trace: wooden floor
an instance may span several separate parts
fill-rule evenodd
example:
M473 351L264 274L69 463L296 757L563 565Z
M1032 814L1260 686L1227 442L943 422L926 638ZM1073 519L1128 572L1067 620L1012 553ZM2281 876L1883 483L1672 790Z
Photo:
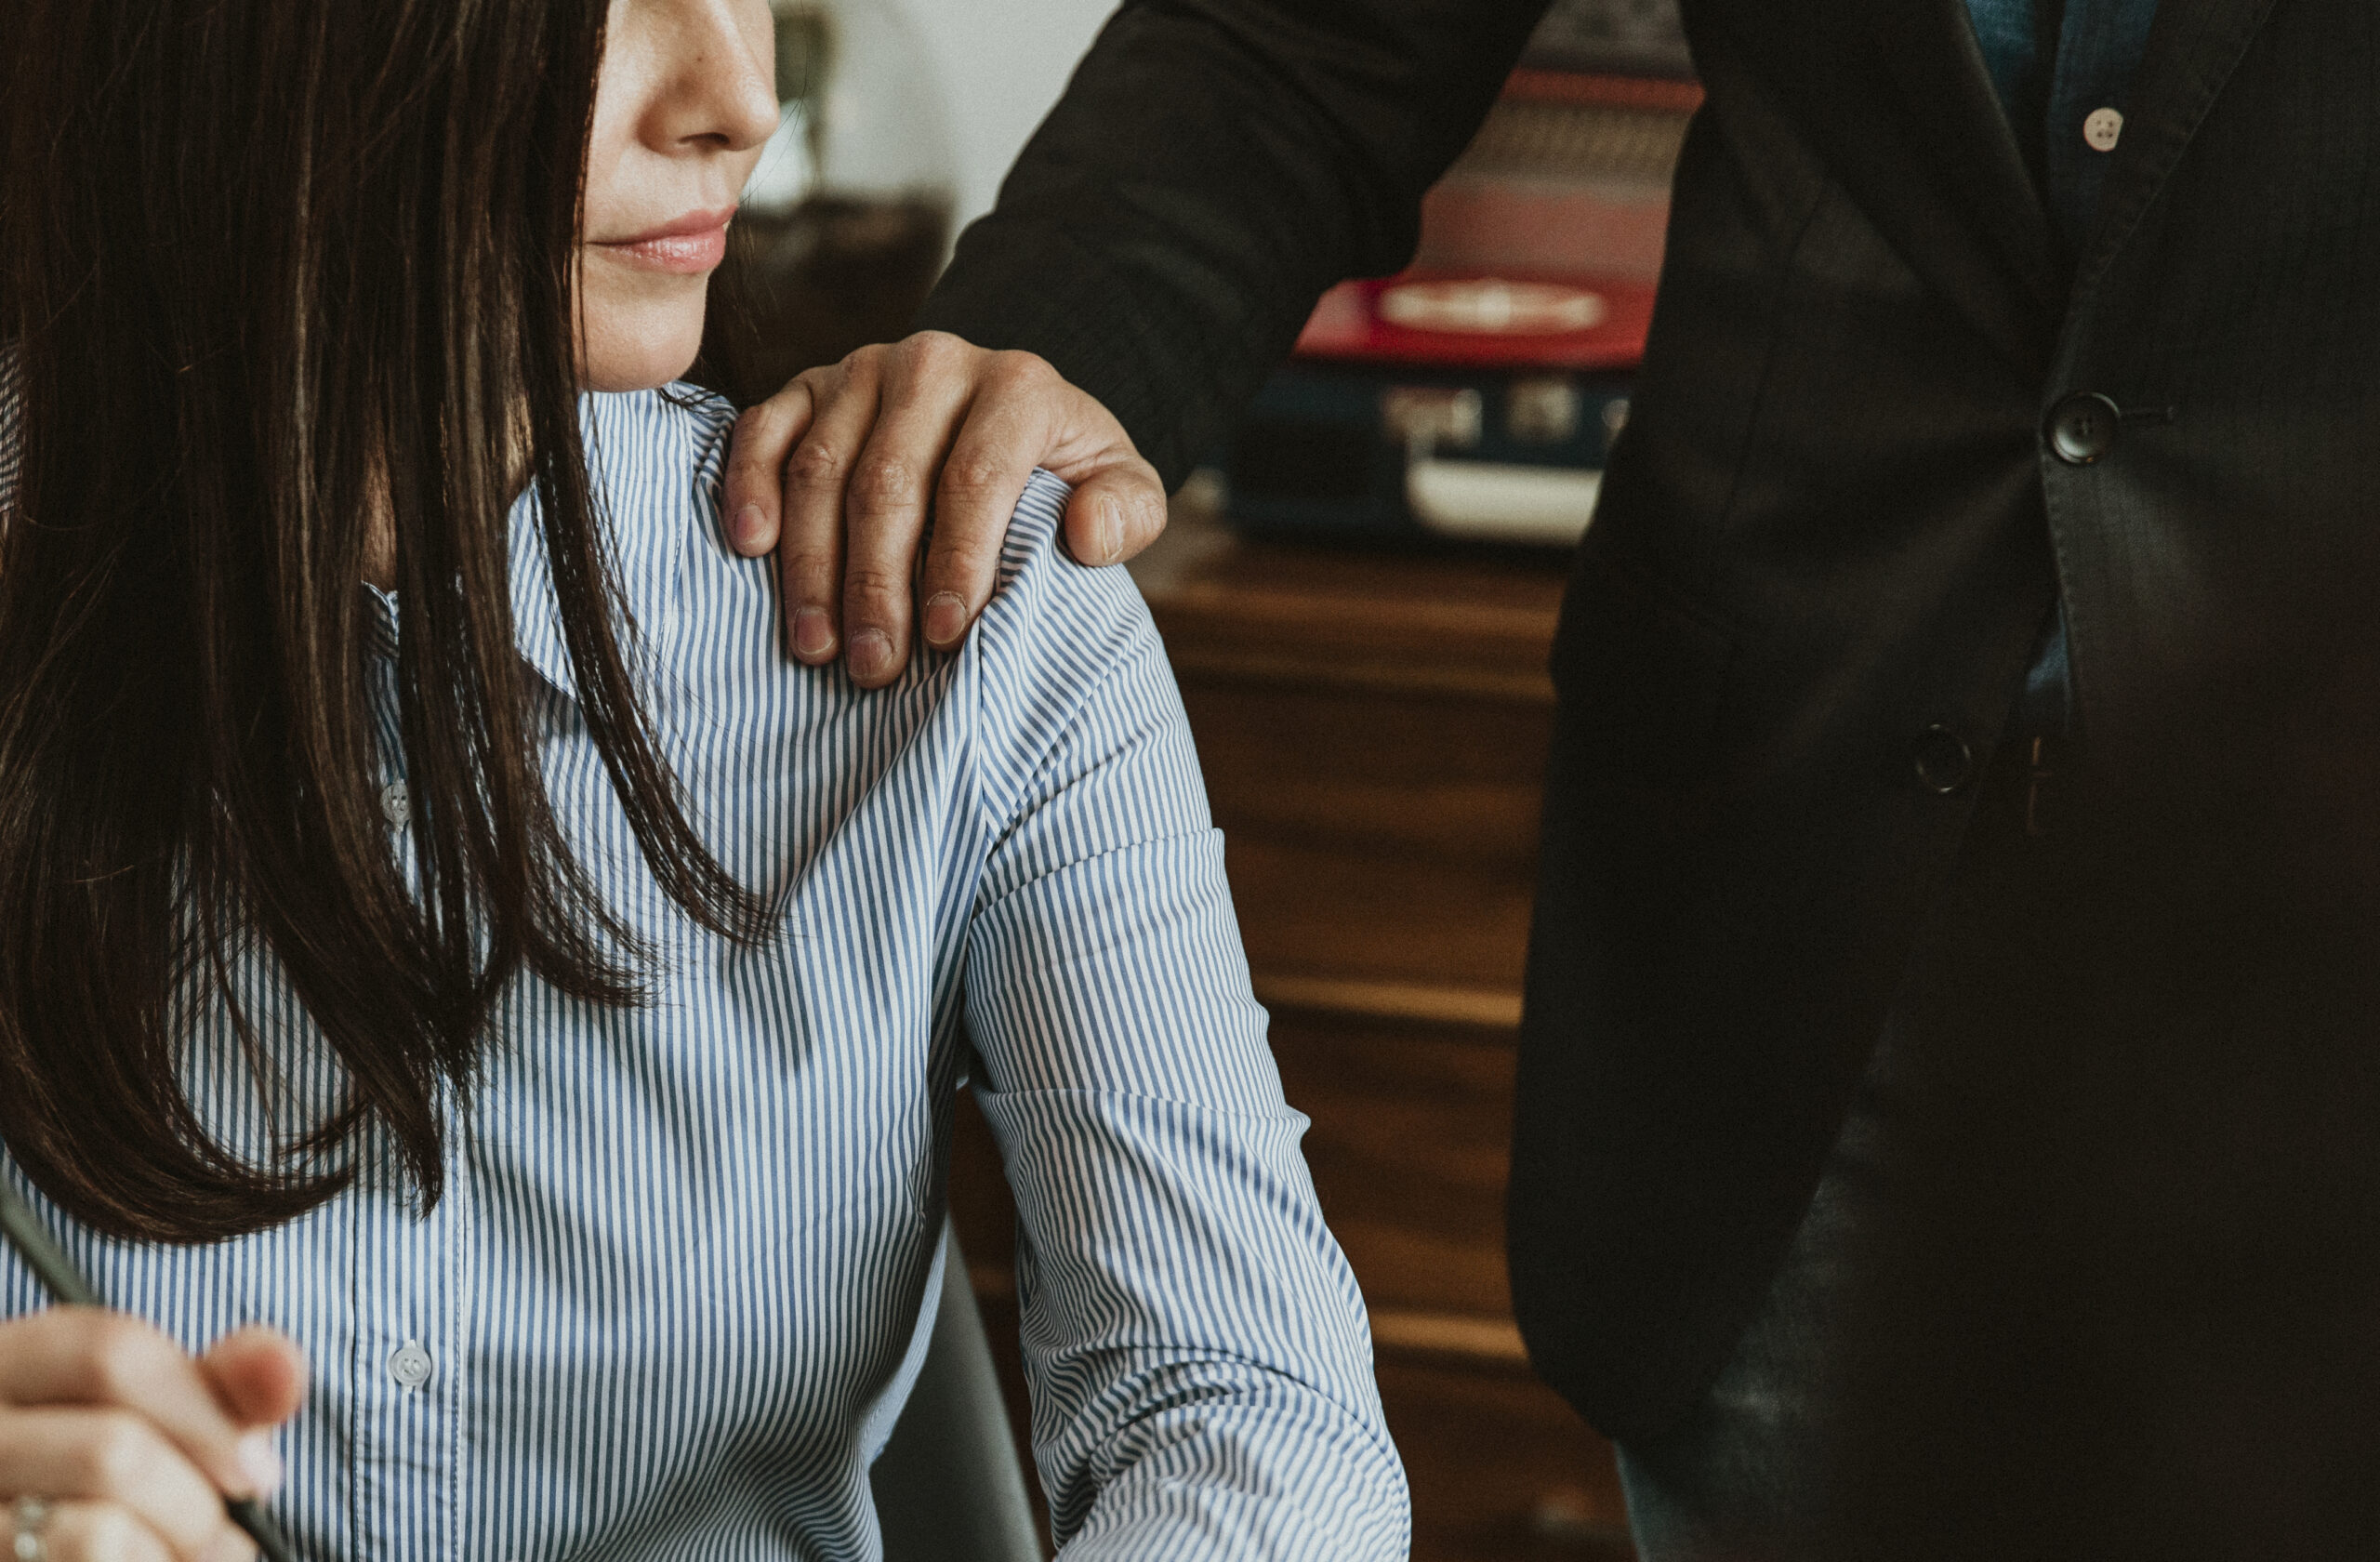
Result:
M1530 1374L1509 1312L1501 1220L1520 990L1552 691L1542 672L1562 583L1553 565L1248 546L1191 511L1134 571L1167 642L1197 737L1255 978L1289 1101L1314 1120L1305 1146L1321 1200L1369 1303L1383 1401L1413 1487L1416 1562L1614 1562L1632 1556L1610 1449ZM1013 1218L988 1135L970 1105L961 1108L953 1208L1010 1386L1012 1410L1024 1405L1014 1356Z

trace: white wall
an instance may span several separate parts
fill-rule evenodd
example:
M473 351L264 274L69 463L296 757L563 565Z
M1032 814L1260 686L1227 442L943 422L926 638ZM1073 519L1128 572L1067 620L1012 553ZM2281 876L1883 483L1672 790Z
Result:
M894 0L921 38L942 93L957 161L959 223L962 225L991 207L1002 177L1029 135L1059 95L1072 70L1117 0Z

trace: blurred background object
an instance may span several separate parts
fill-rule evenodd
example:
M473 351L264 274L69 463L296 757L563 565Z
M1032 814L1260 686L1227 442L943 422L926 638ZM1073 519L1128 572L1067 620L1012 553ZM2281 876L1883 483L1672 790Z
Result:
M951 139L937 82L919 31L892 0L773 0L780 123L746 190L714 291L699 377L743 405L771 394L801 370L839 360L858 346L900 338L939 272L950 244L956 181Z
M1664 245L1670 184L1688 121L1699 101L1674 0L1562 0L1548 15L1478 137L1425 200L1420 250L1399 277L1343 284L1323 298L1289 362L1269 381L1217 462L1231 520L1265 536L1375 545L1489 544L1557 549L1574 546L1591 520L1610 443L1626 422L1630 377L1641 358Z
M1676 0L1556 0L1528 46L1525 67L1648 77L1691 78L1693 72Z
M944 92L950 123L962 132L956 139L957 200L955 220L960 228L988 211L1015 157L1056 100L1099 30L1116 8L1117 0L902 0L907 14L917 22L926 52L919 66L933 74Z

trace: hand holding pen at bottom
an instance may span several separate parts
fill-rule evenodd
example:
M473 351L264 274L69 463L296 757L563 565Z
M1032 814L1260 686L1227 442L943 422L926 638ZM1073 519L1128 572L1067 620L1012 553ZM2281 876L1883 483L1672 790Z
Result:
M304 1395L304 1359L278 1331L258 1328L234 1331L194 1358L161 1332L134 1317L86 1307L57 1307L0 1322L0 1556L43 1562L245 1562L257 1545L226 1517L225 1496L268 1498L282 1474L270 1432L295 1413Z

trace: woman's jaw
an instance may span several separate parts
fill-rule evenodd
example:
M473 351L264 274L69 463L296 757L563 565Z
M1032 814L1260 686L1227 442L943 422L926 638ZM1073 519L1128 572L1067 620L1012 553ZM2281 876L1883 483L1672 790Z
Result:
M733 206L704 211L617 240L590 239L582 244L578 281L583 385L593 390L630 390L668 383L687 372L700 349L710 276L722 260Z

